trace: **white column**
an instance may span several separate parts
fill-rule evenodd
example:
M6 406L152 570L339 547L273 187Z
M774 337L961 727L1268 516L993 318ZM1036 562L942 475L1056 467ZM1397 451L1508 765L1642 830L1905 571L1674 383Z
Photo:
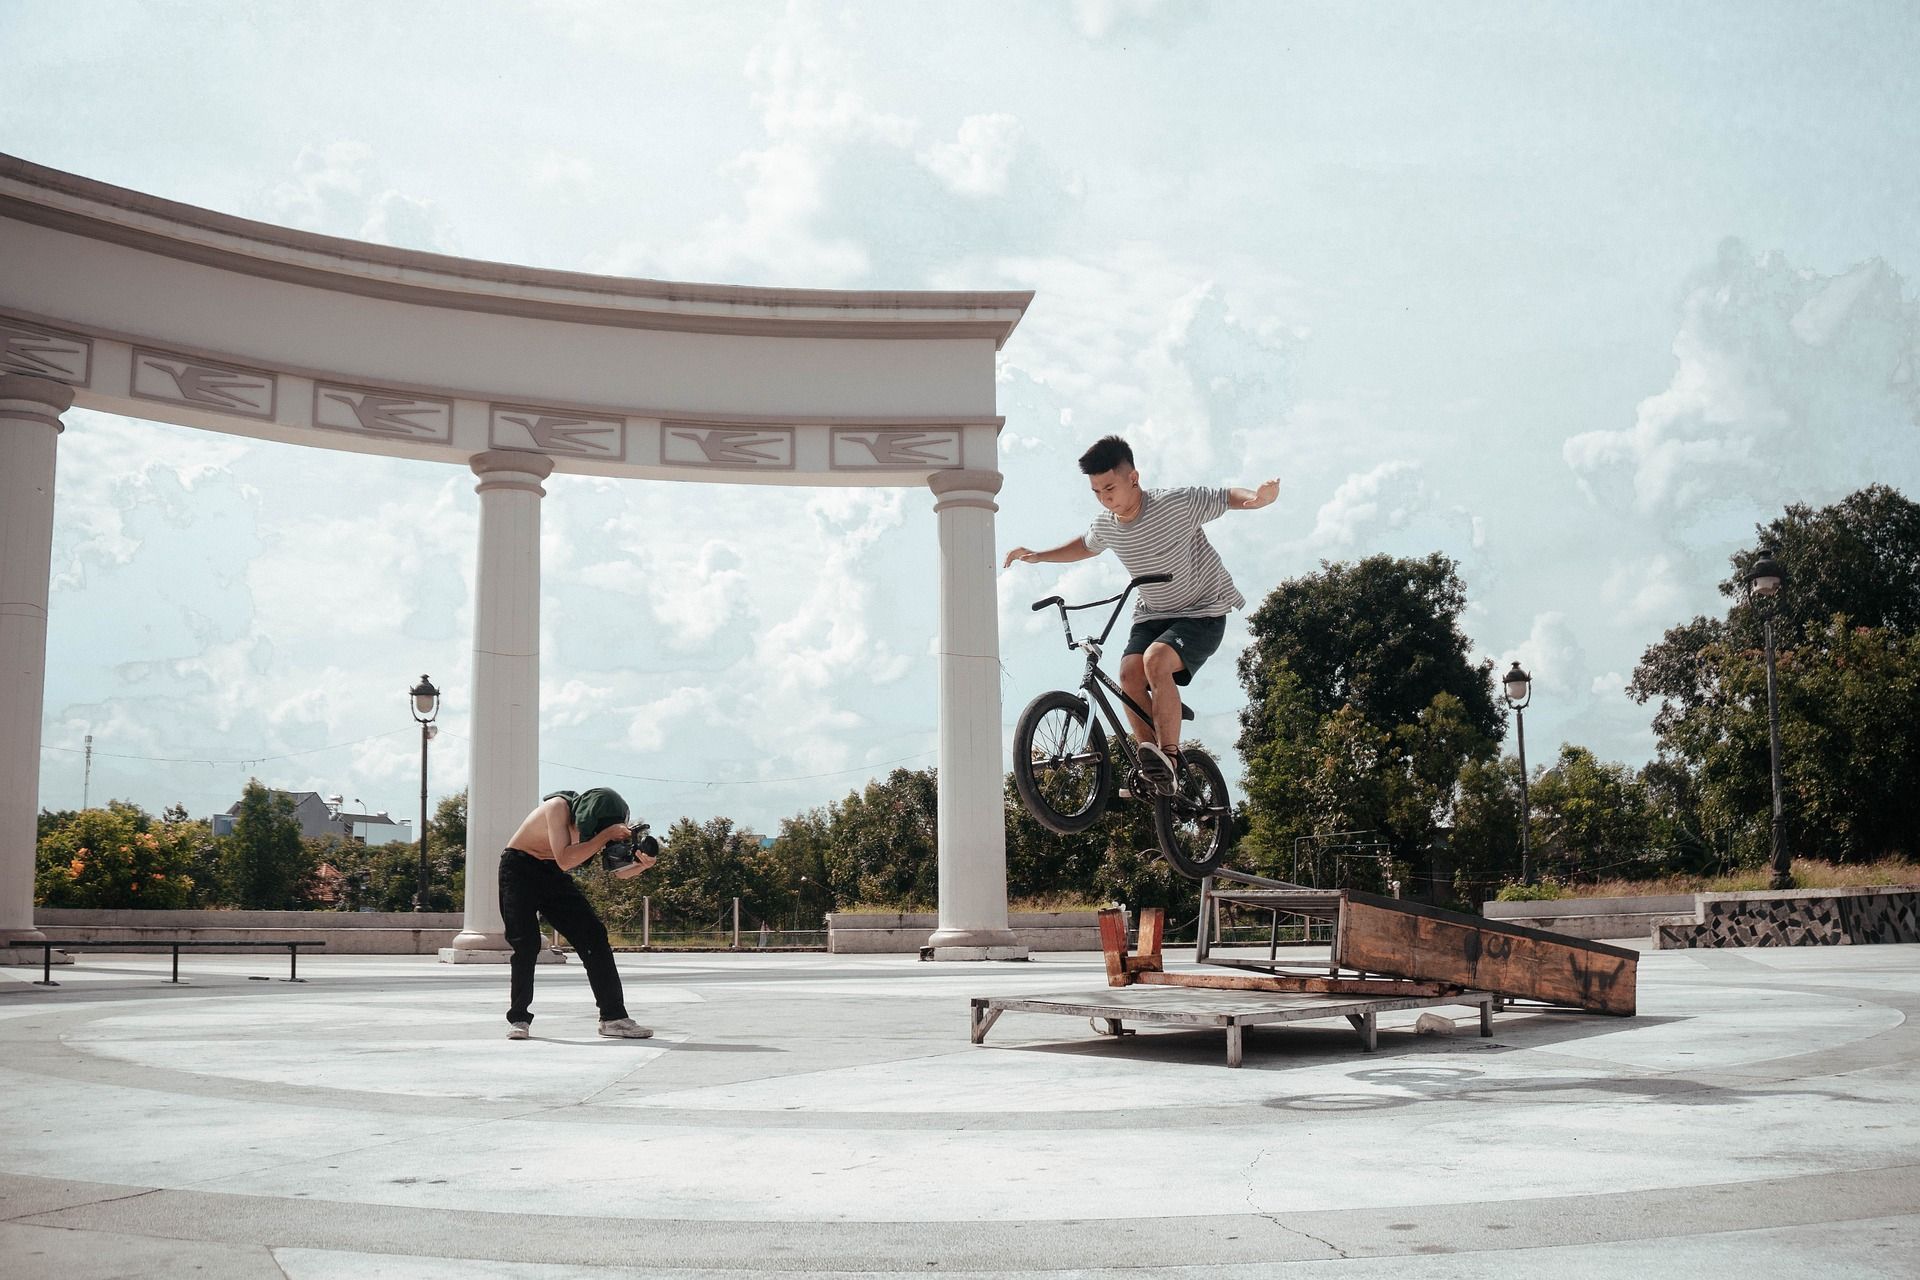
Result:
M73 403L73 389L50 379L0 374L0 955L11 941L31 942L45 937L34 926L34 888L39 776L57 439L63 428L59 415Z
M1008 928L997 602L995 575L994 496L1003 480L997 471L958 470L935 473L928 482L936 497L940 551L940 749L938 778L939 926L930 940L935 959L1024 959L1027 953Z
M508 951L498 897L498 868L501 851L538 798L540 526L541 481L553 472L553 460L536 452L490 451L475 455L469 462L479 479L480 514L471 699L470 770L463 929L442 959L504 959Z

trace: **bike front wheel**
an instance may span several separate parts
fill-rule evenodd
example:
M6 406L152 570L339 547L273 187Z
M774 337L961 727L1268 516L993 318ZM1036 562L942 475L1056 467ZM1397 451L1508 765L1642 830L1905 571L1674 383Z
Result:
M1232 830L1231 803L1224 776L1213 758L1200 748L1183 749L1176 793L1154 797L1155 828L1162 853L1174 868L1191 879L1205 878L1223 865Z
M1083 832L1100 819L1107 805L1111 776L1111 760L1103 730L1085 699L1065 691L1053 691L1036 697L1024 710L1017 725L1013 747L1013 773L1017 792L1036 820L1059 835Z

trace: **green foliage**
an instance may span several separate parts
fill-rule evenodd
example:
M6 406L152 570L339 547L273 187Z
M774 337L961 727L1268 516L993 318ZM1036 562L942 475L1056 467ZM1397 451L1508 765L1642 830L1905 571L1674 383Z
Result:
M419 887L418 843L401 841L372 847L347 837L332 835L303 841L313 872L301 895L312 906L343 911L409 912L414 909ZM428 911L444 912L458 910L451 867L437 840L430 840Z
M1248 616L1253 642L1239 659L1239 674L1251 702L1242 716L1242 751L1262 744L1280 728L1266 721L1268 691L1283 669L1292 674L1312 713L1322 719L1348 707L1368 724L1388 729L1415 721L1437 694L1448 693L1458 700L1466 724L1496 742L1504 730L1504 712L1496 705L1489 660L1475 666L1469 659L1471 643L1458 624L1465 607L1465 589L1453 560L1436 552L1420 561L1376 555L1352 564L1323 562L1321 572L1283 582Z
M1494 899L1503 902L1542 901L1558 900L1570 895L1562 885L1550 880L1543 880L1532 884L1510 883L1500 888Z
M1334 855L1325 873L1356 887L1379 887L1425 868L1454 815L1462 767L1492 757L1505 722L1494 701L1490 662L1471 663L1470 642L1458 625L1466 597L1452 561L1437 553L1421 561L1374 556L1354 564L1323 564L1321 572L1282 583L1251 616L1253 643L1240 660L1240 675L1251 700L1241 716L1240 750L1246 763L1247 834L1239 862L1253 870L1290 876L1296 842L1337 832L1372 831L1389 846L1389 857Z
M891 901L928 909L938 904L937 833L937 770L896 770L832 807L828 820L831 834L831 874L836 886L849 883L856 887L852 897L872 901Z
M302 841L292 799L284 793L271 791L255 779L249 779L241 798L233 832L227 839L222 869L228 900L235 906L258 909L291 909L304 905L302 893L315 866Z
M35 893L38 904L53 907L177 909L192 905L192 823L158 825L138 806L115 800L105 809L68 811L43 824L36 855Z
M1636 772L1623 764L1599 761L1589 749L1569 744L1561 748L1558 760L1531 784L1531 832L1536 870L1552 869L1568 880L1589 880L1643 863L1656 833L1653 800Z
M1659 700L1654 722L1662 758L1646 775L1667 801L1668 841L1681 870L1759 864L1770 853L1771 773L1764 651L1765 624L1771 620L1776 650L1785 836L1792 852L1840 861L1860 861L1920 849L1920 662L1920 507L1886 486L1872 485L1818 511L1798 504L1757 532L1756 546L1736 553L1720 590L1732 603L1725 618L1695 617L1647 649L1628 689L1640 702ZM1747 602L1743 578L1762 546L1771 542L1787 576L1785 590L1771 601Z

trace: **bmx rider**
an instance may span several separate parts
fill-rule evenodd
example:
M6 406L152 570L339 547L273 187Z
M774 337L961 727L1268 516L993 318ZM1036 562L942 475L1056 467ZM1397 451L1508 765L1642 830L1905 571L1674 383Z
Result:
M1279 479L1270 479L1254 488L1187 487L1144 490L1129 444L1117 435L1099 439L1078 462L1103 510L1084 534L1058 546L1038 551L1019 545L1006 554L1003 569L1014 563L1072 563L1112 548L1132 577L1170 573L1171 581L1141 586L1119 671L1120 684L1130 699L1151 711L1151 724L1127 707L1127 714L1140 747L1140 768L1157 787L1173 792L1180 777L1181 686L1185 686L1223 640L1227 613L1246 604L1202 527L1229 510L1255 510L1271 505L1277 498Z

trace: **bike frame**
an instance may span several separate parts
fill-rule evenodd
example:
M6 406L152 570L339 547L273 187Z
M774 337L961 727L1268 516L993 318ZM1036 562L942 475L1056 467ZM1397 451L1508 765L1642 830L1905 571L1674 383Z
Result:
M1038 611L1050 606L1058 606L1068 648L1086 653L1086 663L1079 687L1087 693L1111 726L1116 743L1131 769L1138 769L1135 748L1119 715L1100 689L1103 685L1143 721L1152 724L1152 713L1129 697L1121 686L1099 666L1104 645L1129 596L1137 587L1170 581L1172 575L1154 574L1134 578L1119 595L1079 605L1067 605L1059 595L1034 602L1033 610ZM1095 608L1113 603L1113 611L1099 635L1075 640L1071 629L1070 612Z

